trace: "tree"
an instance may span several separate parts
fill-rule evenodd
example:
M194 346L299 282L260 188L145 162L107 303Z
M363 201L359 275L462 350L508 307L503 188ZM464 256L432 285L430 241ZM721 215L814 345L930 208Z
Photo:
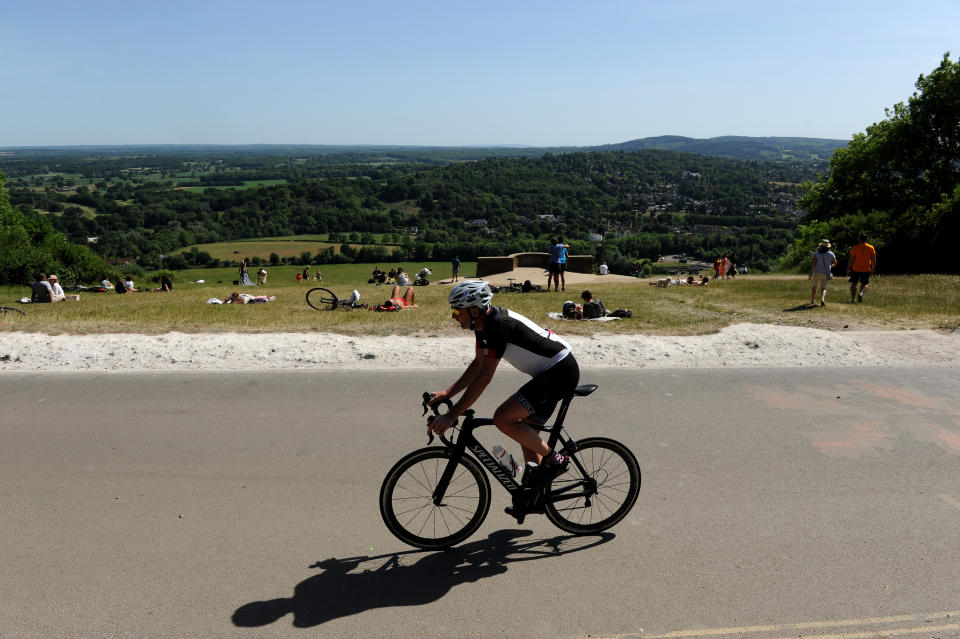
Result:
M804 260L815 244L800 245L820 238L813 229L820 231L842 250L857 243L857 235L862 231L867 233L872 243L885 249L881 264L884 271L905 272L935 271L952 273L960 270L952 253L953 243L960 229L960 101L960 62L952 62L947 52L939 66L926 76L921 74L916 83L916 90L906 103L901 102L886 110L887 119L868 127L865 133L856 134L847 147L834 151L827 179L811 187L799 204L808 211L789 259L795 263Z
M7 284L29 284L40 271L59 273L63 282L91 282L108 273L110 269L88 247L69 243L64 236L57 232L46 216L37 212L24 213L11 205L5 186L6 177L0 172L0 282Z

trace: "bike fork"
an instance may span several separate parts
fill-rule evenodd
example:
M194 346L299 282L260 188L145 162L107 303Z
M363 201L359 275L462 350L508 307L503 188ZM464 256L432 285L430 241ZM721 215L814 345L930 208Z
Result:
M433 493L432 498L434 505L439 507L443 505L443 498L452 478L455 469L457 464L455 456L451 456L441 476Z

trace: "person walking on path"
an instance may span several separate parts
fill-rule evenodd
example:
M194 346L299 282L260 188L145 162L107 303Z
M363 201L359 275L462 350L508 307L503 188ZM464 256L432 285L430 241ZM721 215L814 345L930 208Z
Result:
M875 247L867 243L867 233L861 233L859 237L860 243L851 248L847 264L847 274L850 284L851 303L857 302L862 303L864 293L869 284L870 276L874 274L876 269L876 252ZM858 282L860 285L859 294L856 290Z
M459 276L460 269L461 267L461 263L458 256L456 256L451 260L452 268L452 281L457 283Z
M831 246L829 240L823 239L819 244L818 248L813 254L813 259L811 265L810 273L808 277L812 282L811 297L810 304L815 306L816 302L817 291L820 290L820 307L825 306L825 298L827 290L827 285L831 277L832 269L837 263L836 255L830 250Z

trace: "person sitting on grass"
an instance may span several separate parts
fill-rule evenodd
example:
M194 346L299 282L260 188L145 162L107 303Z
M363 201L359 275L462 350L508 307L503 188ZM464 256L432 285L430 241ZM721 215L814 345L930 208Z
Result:
M579 320L583 318L583 311L582 306L568 300L563 303L562 308L562 316L567 319Z
M131 276L127 276L124 281L124 286L128 292L138 292L138 288L135 288L134 283Z
M65 294L58 280L58 276L54 274L48 275L48 283L50 284L52 291L52 302L60 302L65 300L66 298Z
M31 303L53 303L53 290L48 281L45 273L40 273L38 279L31 284Z
M585 290L580 294L583 301L582 308L582 315L583 319L593 319L605 317L608 314L601 300L593 298L592 291Z

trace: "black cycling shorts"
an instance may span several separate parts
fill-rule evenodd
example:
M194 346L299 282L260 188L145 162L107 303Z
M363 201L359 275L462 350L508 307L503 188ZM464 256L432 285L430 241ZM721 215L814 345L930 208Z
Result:
M543 424L549 419L559 402L566 397L572 395L574 390L579 383L580 374L578 365L572 353L568 354L565 358L544 372L534 377L519 389L513 396L530 412L530 416L533 421Z

